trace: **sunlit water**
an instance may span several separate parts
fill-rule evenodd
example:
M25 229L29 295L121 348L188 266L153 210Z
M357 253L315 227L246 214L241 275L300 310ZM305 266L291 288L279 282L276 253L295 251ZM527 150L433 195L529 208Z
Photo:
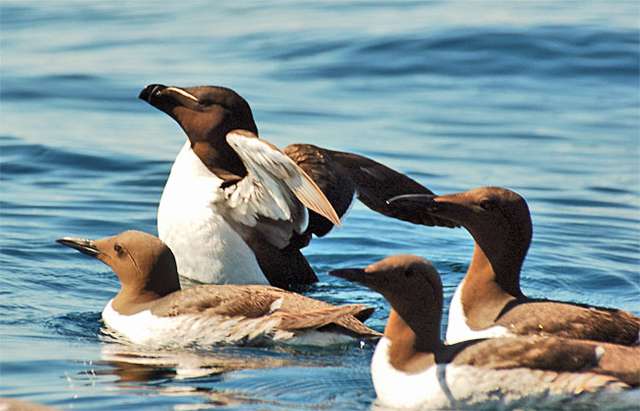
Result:
M306 3L291 2L220 4L213 2L107 2L2 1L1 5L0 150L1 159L0 316L0 393L65 409L194 409L211 406L245 409L316 408L367 409L375 398L368 369L372 346L334 349L234 348L139 355L134 347L120 347L100 332L100 309L119 287L109 268L53 243L62 235L98 237L133 228L155 233L155 210L172 160L185 140L182 131L168 117L135 98L148 82L180 85L217 84L232 87L250 101L262 136L280 146L299 141L368 155L406 173L437 192L452 192L483 185L503 185L526 196L534 218L534 239L522 276L523 287L529 295L620 307L640 314L639 262L640 236L639 49L638 23L640 6L635 2L508 2ZM335 303L366 303L378 309L369 325L381 330L389 308L378 295L325 274L329 269L365 265L393 253L415 253L433 260L442 274L448 299L466 270L473 243L464 231L413 226L381 217L358 205L352 210L343 227L304 250L321 279L307 294Z

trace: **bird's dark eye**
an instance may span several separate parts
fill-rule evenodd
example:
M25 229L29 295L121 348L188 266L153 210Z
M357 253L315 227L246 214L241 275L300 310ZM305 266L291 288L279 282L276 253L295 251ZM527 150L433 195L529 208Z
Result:
M406 278L410 278L414 275L414 271L412 269L408 269L404 271L406 272L404 273Z
M124 252L124 250L122 246L116 243L115 245L114 243L114 250L120 257Z

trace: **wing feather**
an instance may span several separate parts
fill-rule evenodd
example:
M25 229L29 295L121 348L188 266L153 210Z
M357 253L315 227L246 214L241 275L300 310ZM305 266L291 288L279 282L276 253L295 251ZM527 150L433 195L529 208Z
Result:
M330 202L314 181L292 160L276 147L246 131L238 130L227 134L227 142L238 153L248 172L247 176L236 184L225 188L226 212L233 222L250 227L255 227L260 230L268 241L280 248L285 247L294 232L301 233L306 229L308 222L308 208L322 215L334 224L340 224L339 217Z
M252 138L238 132L232 132L227 135L227 141L242 159L246 166L256 177L260 177L260 181L269 181L264 185L269 191L282 190L286 187L307 207L320 214L337 225L341 224L340 220L328 199L315 183L298 165L275 146L262 139ZM270 193L282 209L288 206L286 196L281 194L277 195Z
M466 342L450 346L452 350L459 345L471 344L456 354L452 361L455 364L498 369L525 368L552 371L558 373L573 373L598 374L602 376L610 376L628 385L636 387L640 385L640 346L632 347L586 340L576 340L564 338L531 336L525 337L497 338L476 342Z
M285 330L316 329L337 322L347 316L353 316L365 309L365 306L358 304L351 304L353 305L332 306L315 310L311 310L300 313L292 313L286 312L278 313L281 319L280 327Z

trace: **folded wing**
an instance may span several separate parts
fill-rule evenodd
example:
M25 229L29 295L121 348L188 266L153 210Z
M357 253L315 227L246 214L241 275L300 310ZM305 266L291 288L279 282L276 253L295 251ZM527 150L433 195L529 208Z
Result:
M203 285L189 288L165 297L152 306L151 310L154 315L165 317L194 314L215 317L228 328L220 326L221 340L227 341L256 338L261 335L273 335L275 339L290 338L300 331L320 329L330 326L338 327L339 332L366 337L379 337L380 333L369 328L357 318L367 318L373 310L369 307L359 304L336 306L298 294L267 286L253 285Z
M593 383L599 381L604 384L616 382L636 387L640 384L640 347L630 347L613 344L553 337L515 337L513 338L499 338L482 341L465 348L456 355L452 362L455 364L498 369L526 368L557 373L560 384L562 373L582 373L600 377L589 380Z

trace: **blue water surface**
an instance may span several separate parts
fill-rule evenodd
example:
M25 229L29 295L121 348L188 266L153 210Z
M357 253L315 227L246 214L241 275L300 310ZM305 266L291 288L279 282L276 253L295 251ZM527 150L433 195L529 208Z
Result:
M437 192L453 192L484 185L508 186L527 197L534 218L534 240L521 278L527 295L619 307L640 314L640 81L639 2L620 2L399 2L190 1L80 2L5 0L0 3L0 177L2 188L0 215L0 396L24 399L63 409L205 409L368 409L375 396L369 374L370 345L321 350L253 347L177 352L147 353L117 344L101 332L100 311L119 286L110 269L53 242L63 235L98 237L133 228L154 233L157 204L172 161L186 138L174 121L136 98L139 91L149 82L183 86L211 84L233 87L251 103L261 136L280 146L299 141L367 155L406 173ZM378 308L369 324L381 331L389 309L381 297L363 288L327 276L328 269L366 265L393 253L413 253L432 259L442 274L447 300L465 272L473 245L466 231L415 226L382 217L357 204L346 219L344 226L304 250L321 279L307 294L334 303L362 302Z

